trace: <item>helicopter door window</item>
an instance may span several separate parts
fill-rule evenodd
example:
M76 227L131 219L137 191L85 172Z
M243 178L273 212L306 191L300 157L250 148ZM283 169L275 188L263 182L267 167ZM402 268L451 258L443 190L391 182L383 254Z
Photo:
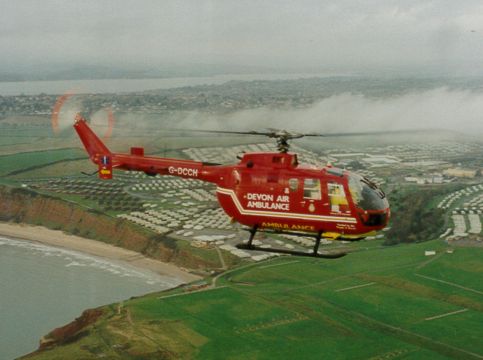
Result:
M318 179L304 179L304 199L319 200L321 200L321 191L320 180Z
M331 211L338 212L340 211L340 207L343 206L347 206L348 204L343 185L342 184L334 183L328 183L328 189L329 199L331 207Z

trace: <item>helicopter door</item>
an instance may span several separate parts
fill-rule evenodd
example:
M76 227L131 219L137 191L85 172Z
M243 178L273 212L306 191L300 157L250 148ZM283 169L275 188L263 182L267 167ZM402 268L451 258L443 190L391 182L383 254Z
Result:
M339 183L330 182L327 184L328 188L329 201L331 212L339 212L346 211L348 206L348 202L343 185Z

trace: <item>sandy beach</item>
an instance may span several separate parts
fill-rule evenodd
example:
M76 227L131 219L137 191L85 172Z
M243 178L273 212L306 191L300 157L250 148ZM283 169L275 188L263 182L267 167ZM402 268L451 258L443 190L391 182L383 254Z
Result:
M20 224L0 223L0 235L7 237L32 241L51 246L59 247L109 259L125 262L132 266L149 270L161 275L174 277L185 282L190 282L201 278L172 264L166 263L156 260L148 258L139 253L101 242L72 235L69 235L57 230L53 230L43 227L24 224Z

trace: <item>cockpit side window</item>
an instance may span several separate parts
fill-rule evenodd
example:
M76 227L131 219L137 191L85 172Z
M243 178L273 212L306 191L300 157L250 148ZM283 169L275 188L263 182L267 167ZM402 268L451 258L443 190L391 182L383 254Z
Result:
M382 210L387 208L388 206L387 200L384 193L374 184L369 180L360 176L355 174L351 174L349 178L349 188L351 196L355 205L360 208L366 210Z
M304 179L304 199L319 200L321 200L321 191L320 180L318 179L314 179L306 178L308 179Z
M362 193L363 188L363 184L361 181L361 177L352 174L349 178L349 189L352 199L355 204L355 205L359 205L363 198Z

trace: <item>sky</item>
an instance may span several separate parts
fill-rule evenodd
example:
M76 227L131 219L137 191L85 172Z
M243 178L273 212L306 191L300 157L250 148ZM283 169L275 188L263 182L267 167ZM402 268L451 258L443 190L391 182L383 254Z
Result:
M143 67L147 66L212 64L248 66L299 71L331 71L348 73L390 69L396 72L431 71L443 74L470 75L483 72L480 68L483 57L483 1L433 0L336 1L310 0L287 1L277 0L254 1L248 0L154 0L88 0L84 1L50 0L0 0L0 46L1 52L0 69L47 64L94 64Z

